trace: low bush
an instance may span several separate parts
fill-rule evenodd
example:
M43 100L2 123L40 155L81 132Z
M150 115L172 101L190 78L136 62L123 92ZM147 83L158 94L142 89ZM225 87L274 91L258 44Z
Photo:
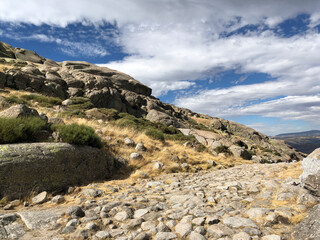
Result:
M8 96L10 97L6 97L6 101L11 104L26 104L27 102L25 100L21 99L16 96Z
M215 152L219 154L220 153L224 153L228 155L233 155L229 148L230 147L228 147L224 145L221 145L217 147L214 149Z
M28 94L21 96L22 99L27 101L31 101L31 100L35 101L39 103L39 106L44 107L51 107L55 105L61 105L62 101L61 99L56 97L52 97L35 94Z
M72 104L67 106L70 108L76 110L81 110L79 109L87 110L93 108L94 106L89 98L81 97L73 97L69 99L72 101Z
M41 130L45 130L46 128L46 122L39 118L35 117L30 117L32 118L0 118L0 143L3 144L10 143L27 142L31 142L35 141L37 132Z
M51 127L53 131L57 131L62 140L62 142L66 142L71 144L82 145L86 145L94 147L101 148L103 147L103 145L100 138L95 132L93 128L84 125L80 125L73 123L74 124L66 125L52 125L52 127Z
M151 138L157 140L163 141L165 140L165 136L164 136L163 132L157 129L150 129L146 131L145 134L146 135Z

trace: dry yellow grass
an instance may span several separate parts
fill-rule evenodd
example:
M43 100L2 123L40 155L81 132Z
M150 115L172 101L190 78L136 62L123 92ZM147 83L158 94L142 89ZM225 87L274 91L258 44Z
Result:
M191 119L195 120L198 124L202 124L206 126L209 126L211 124L212 120L203 118L200 118L192 116Z

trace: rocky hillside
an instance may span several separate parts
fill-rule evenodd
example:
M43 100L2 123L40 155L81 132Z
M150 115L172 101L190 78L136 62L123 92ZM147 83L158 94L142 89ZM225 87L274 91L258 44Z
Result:
M212 154L226 156L231 155L248 160L253 160L257 162L270 162L300 160L303 156L280 140L273 139L246 126L229 121L200 114L162 102L151 95L152 90L126 74L105 67L101 67L85 62L76 62L66 61L59 63L43 57L32 51L14 47L0 41L0 88L6 88L31 92L59 98L64 101L54 107L62 112L69 112L71 106L80 99L87 106L85 110L99 108L114 109L154 123L160 123L168 127L178 128L184 135L193 135L201 143L208 148ZM77 115L89 115L78 110Z

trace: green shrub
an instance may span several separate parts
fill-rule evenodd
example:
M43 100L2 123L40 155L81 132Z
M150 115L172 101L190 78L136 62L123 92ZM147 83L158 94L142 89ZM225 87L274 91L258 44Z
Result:
M93 108L94 106L91 101L90 99L83 97L73 97L69 99L72 101L72 104L68 106L69 108L74 109L83 109L85 110Z
M120 118L119 113L118 111L114 109L100 108L99 107L99 111L107 116L108 120L110 121L114 120L118 120Z
M229 148L230 147L228 147L224 145L221 145L217 147L214 149L215 152L219 154L220 153L224 153L228 155L233 155Z
M30 101L32 100L38 102L40 107L51 107L55 105L61 105L62 101L61 99L56 97L52 97L35 94L26 94L28 95L23 95L21 98L25 100Z
M21 99L16 96L9 96L11 97L6 97L6 101L11 104L26 104L27 102L25 100Z
M157 129L150 129L146 131L145 134L149 137L156 140L164 141L165 139L163 132Z
M79 125L74 123L70 125L54 125L50 128L55 131L58 131L61 138L63 142L66 142L71 144L82 145L86 145L99 148L102 148L102 143L100 138L95 132L93 128L83 125Z
M33 118L0 118L0 142L1 144L10 143L27 142L25 141L32 142L36 139L36 134L39 130L43 130L46 129L46 122L41 119L36 117L32 117Z

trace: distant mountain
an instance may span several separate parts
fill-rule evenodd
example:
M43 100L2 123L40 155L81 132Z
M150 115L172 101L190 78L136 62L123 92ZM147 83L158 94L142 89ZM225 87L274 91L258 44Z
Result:
M320 147L320 130L313 130L309 131L293 133L280 134L274 137L274 138L283 140L289 145L301 152L308 154L312 152L315 149Z
M299 137L307 137L320 136L320 130L309 130L311 131L298 132L294 133L290 133L280 134L275 137L276 138L282 138Z

